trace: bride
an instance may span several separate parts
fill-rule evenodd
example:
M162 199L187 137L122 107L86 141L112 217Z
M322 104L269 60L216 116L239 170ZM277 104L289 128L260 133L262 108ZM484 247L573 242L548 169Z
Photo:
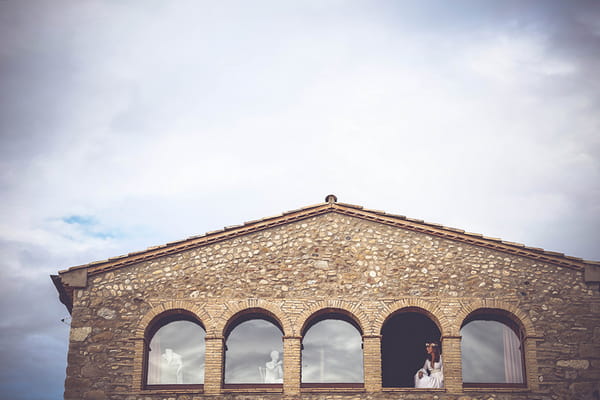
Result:
M438 343L426 343L427 358L423 366L415 375L415 388L444 388L443 364Z

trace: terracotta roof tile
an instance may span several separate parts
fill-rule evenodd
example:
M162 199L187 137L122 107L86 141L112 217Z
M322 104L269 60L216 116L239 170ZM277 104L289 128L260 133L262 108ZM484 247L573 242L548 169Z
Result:
M518 247L525 247L525 245L523 244L513 242L505 241L501 240L501 242L507 245Z
M478 233L465 232L464 234L466 235L473 236L471 237L483 238L483 235Z
M128 253L127 256L132 256L140 254L144 252L144 250L140 251L137 251Z
M546 254L562 257L566 256L564 255L566 254L558 252L550 251L545 251Z
M357 209L359 210L363 210L365 209L363 207L359 205L355 205L347 203L334 203L341 206L344 206ZM364 210L366 211L368 211L369 210Z
M321 204L315 204L302 207L296 211L298 211L305 210L315 208L323 205L323 203L319 203Z
M179 240L168 242L164 245L166 246L169 246L174 245L187 241L187 239L181 239L183 240Z
M223 229L225 230L228 230L242 227L245 225L243 224L237 224L239 225L235 225L227 226Z
M501 239L499 238L492 237L488 237L484 235L485 236L482 236L484 239L494 241L501 242Z
M400 219L405 220L407 219L407 217L403 215L391 214L385 214L391 217Z

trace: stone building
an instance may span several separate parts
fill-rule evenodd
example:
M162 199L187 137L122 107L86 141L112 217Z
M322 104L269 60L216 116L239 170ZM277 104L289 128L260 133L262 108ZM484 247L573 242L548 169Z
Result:
M64 399L171 400L234 399L238 400L315 399L456 399L599 399L600 384L600 264L438 225L341 203L332 195L320 204L133 253L60 271L52 278L62 300L72 316ZM444 379L442 388L415 388L415 375L428 357L424 343L438 343Z

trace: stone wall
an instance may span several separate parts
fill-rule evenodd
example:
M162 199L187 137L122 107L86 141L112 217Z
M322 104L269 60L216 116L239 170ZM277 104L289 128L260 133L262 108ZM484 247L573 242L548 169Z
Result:
M597 286L585 285L582 271L410 231L335 213L329 213L103 273L88 276L86 288L75 289L65 399L200 399L217 398L247 400L272 399L527 399L598 399L600 376L600 298ZM527 388L471 390L462 388L460 346L460 327L465 318L477 308L504 309L517 318L524 328ZM324 308L344 310L355 317L363 332L365 388L314 392L300 388L300 346L303 323L314 313ZM410 389L381 389L380 328L388 316L407 307L413 307L431 318L442 331L446 389L426 392ZM169 392L142 389L145 329L153 318L170 309L186 309L198 316L207 331L204 392L178 390ZM237 313L249 308L267 310L278 319L284 331L284 386L276 393L254 393L250 390L226 391L222 389L223 343L226 324Z

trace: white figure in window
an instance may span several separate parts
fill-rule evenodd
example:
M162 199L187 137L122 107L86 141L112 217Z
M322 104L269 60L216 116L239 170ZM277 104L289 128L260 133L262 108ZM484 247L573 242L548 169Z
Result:
M426 343L427 358L423 367L415 375L415 388L443 388L444 386L443 364L439 345L436 343Z
M177 354L171 348L167 348L161 358L161 383L166 384L183 384L183 364L181 355Z
M266 362L265 367L264 383L283 383L283 377L282 360L279 359L279 351L274 350L270 353L271 361Z

